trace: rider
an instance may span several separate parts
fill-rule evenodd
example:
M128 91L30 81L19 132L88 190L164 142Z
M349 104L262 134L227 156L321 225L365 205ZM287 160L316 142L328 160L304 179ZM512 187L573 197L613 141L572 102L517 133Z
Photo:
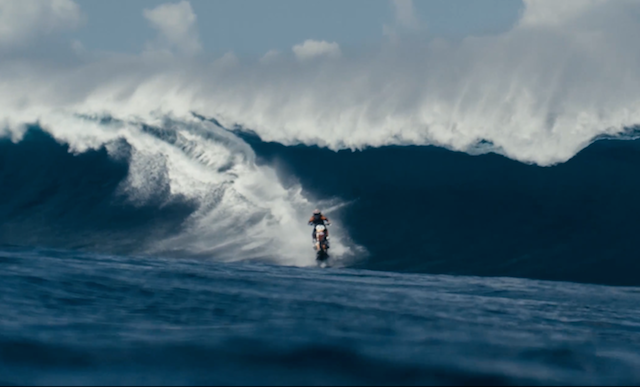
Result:
M325 225L327 226L331 224L330 220L322 214L320 210L316 209L313 213L312 217L310 219L308 224L313 226L312 237L313 241L317 240L316 239L316 225ZM328 242L329 236L329 232L327 227L325 233Z

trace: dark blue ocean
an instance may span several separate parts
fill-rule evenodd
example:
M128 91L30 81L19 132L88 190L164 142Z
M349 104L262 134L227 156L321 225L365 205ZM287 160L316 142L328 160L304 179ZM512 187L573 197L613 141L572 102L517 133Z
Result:
M117 158L104 147L77 153L35 126L18 142L0 138L0 384L7 385L430 385L640 385L640 246L637 242L640 231L640 141L600 140L565 163L547 168L523 164L495 154L470 155L433 147L385 147L354 152L267 143L245 132L237 138L255 152L256 164L276 169L275 185L302 187L303 194L312 200L334 200L344 204L331 213L336 235L361 248L329 268L282 264L273 251L288 253L286 244L249 259L229 260L235 250L241 255L246 249L216 241L216 250L192 253L187 244L151 253L158 244L184 233L193 214L200 211L203 203L172 193L169 174L148 176L154 182L143 203L132 203L120 188L132 171L134 148L123 141ZM150 134L172 142L172 134L148 128ZM235 234L262 220L249 217L251 223L234 225ZM304 216L299 227L309 234ZM227 203L221 198L212 207Z

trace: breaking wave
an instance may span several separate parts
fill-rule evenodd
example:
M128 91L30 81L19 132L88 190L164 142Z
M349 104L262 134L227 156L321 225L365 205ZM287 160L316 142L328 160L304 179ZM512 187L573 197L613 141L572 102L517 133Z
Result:
M312 208L323 207L336 220L332 253L346 265L388 270L512 276L611 283L636 283L635 245L638 184L634 180L640 107L640 56L635 48L640 31L637 1L525 1L521 18L507 33L452 41L401 38L364 51L340 50L340 54L300 61L293 54L273 54L266 62L227 54L219 59L151 50L136 56L78 50L57 56L32 58L0 52L0 130L1 164L0 243L67 247L132 254L204 256L227 261L258 259L303 266L313 262L306 219Z
M341 265L374 270L516 277L624 285L640 285L634 274L640 267L635 239L640 227L633 214L640 213L640 183L633 177L640 162L640 150L633 127L626 137L601 138L568 162L551 167L524 164L493 153L474 155L433 147L382 147L353 152L348 150L336 152L321 147L291 146L266 142L244 130L230 131L197 115L185 122L166 118L154 123L76 116L68 122L78 126L76 138L68 125L59 131L33 126L26 129L18 140L0 140L0 218L0 244L69 248L88 251L179 257L197 257L227 261L260 260L284 265L307 266L314 264L306 218L314 207L321 207L334 219L333 254Z
M320 204L340 204L329 201L311 202L301 194L301 187L282 187L272 167L255 165L255 154L243 140L211 123L195 119L191 122L164 120L156 126L138 122L124 122L109 118L74 117L66 123L78 127L78 137L72 137L70 126L59 126L60 132L30 126L16 144L8 139L0 141L0 180L3 186L0 209L2 219L0 243L84 249L119 253L209 257L224 261L259 259L289 265L304 266L315 263L306 219L313 208ZM352 256L352 248L342 242L349 239L337 231L332 248L336 258Z

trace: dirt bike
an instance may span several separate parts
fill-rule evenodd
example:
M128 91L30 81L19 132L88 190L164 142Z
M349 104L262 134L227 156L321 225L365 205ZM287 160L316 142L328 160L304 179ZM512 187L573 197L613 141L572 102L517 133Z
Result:
M325 263L328 261L329 257L328 251L330 247L327 237L327 231L325 225L315 225L315 234L314 247L317 253L316 260L320 263Z

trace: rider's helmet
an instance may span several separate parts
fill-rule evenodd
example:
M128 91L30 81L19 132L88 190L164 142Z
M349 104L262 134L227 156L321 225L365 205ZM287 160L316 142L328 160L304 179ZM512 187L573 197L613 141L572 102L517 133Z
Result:
M314 215L318 215L322 213L321 212L319 209L315 209L313 212Z

